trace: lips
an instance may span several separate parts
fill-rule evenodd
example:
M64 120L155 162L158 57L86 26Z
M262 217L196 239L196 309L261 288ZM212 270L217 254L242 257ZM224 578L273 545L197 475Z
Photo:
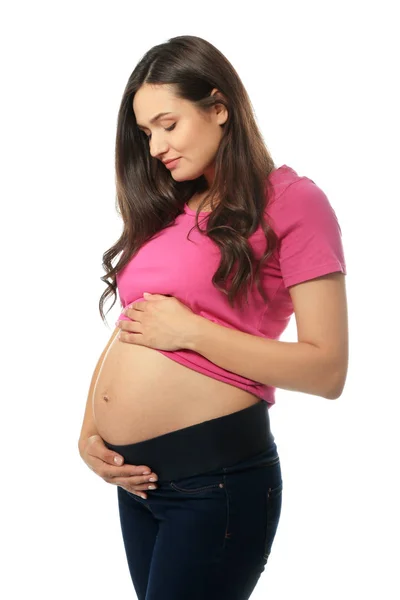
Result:
M166 163L165 166L168 170L172 170L176 168L178 166L180 159L181 158L178 158Z
M165 165L166 165L179 159L181 157L177 157L177 158L166 160L168 161L163 161Z

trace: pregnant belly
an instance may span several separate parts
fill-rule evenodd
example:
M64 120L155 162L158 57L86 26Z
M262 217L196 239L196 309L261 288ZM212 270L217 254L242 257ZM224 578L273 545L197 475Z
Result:
M260 401L254 394L209 377L171 360L152 348L122 342L116 337L111 344L103 360L93 392L92 404L95 423L101 437L112 444L127 444L134 443L241 410Z

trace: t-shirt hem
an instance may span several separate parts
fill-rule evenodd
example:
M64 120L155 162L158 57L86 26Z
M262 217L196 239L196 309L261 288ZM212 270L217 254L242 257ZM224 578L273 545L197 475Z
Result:
M306 269L296 273L284 277L285 288L320 276L335 272L341 272L346 275L346 269L344 265L337 261L329 263L323 265L309 269Z

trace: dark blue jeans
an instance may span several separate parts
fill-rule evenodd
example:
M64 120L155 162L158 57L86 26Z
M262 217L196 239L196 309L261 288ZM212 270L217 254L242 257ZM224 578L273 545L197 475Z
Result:
M275 442L270 442L265 450L235 464L204 473L168 481L157 481L157 490L146 490L147 500L135 495L118 486L117 492L122 535L132 582L139 600L244 600L250 597L267 563L280 520L282 497L282 481L280 461Z

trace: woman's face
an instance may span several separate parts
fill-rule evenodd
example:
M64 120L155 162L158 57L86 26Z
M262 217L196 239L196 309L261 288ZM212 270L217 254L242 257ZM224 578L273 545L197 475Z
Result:
M169 170L173 178L177 181L193 180L204 174L210 187L214 174L214 160L223 132L221 125L226 122L228 115L226 108L221 104L216 105L208 114L200 113L192 102L177 98L166 85L145 84L136 92L133 102L133 109L138 127L149 137L149 149L151 156L162 161L179 158L177 166ZM162 112L172 113L161 117L151 124L150 119Z

